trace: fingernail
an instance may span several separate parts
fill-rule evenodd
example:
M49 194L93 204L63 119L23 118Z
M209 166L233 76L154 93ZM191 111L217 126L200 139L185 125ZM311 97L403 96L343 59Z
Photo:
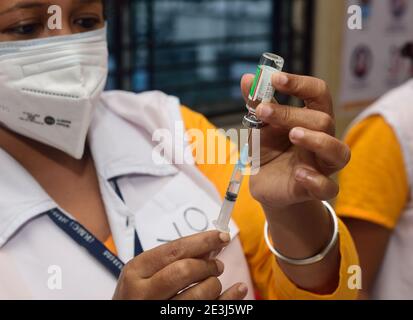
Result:
M288 83L289 79L288 78L284 73L279 72L274 74L273 79L274 82L279 85L284 86Z
M290 136L293 140L298 140L303 138L305 134L304 130L303 130L299 128L295 128L291 131Z
M220 233L219 236L220 240L224 243L226 243L230 242L231 238L230 239L230 234L228 233Z
M225 266L224 266L223 262L219 261L221 260L216 260L217 269L220 276L224 271Z
M296 171L296 175L295 176L297 180L302 181L306 180L308 178L308 174L307 170L301 168Z
M248 291L248 287L244 284L240 284L238 288L238 291L242 294L246 294Z
M264 104L260 104L257 108L257 115L262 118L268 118L273 113L273 109L268 105Z

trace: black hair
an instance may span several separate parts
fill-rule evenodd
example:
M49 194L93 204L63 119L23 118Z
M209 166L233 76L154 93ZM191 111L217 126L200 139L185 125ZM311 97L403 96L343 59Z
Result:
M108 15L107 12L108 14L107 9L107 2L106 0L102 0L103 12L104 19L107 20Z
M401 51L402 56L408 58L410 58L413 62L413 42L411 42L404 45Z

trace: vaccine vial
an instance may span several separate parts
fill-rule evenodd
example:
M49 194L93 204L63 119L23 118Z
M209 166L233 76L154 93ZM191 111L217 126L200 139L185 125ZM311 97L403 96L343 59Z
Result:
M264 53L262 56L258 66L255 78L249 94L246 106L248 110L248 114L243 118L243 124L246 128L255 129L263 128L263 122L258 119L256 115L256 109L259 104L271 102L274 97L275 91L272 85L271 78L274 73L282 71L284 64L284 59L277 55L270 53Z

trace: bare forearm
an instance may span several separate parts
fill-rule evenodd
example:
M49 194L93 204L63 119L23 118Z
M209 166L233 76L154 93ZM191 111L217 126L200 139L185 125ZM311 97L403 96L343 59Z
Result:
M314 256L319 253L327 246L331 239L333 231L333 224L330 216L320 201L310 201L302 204L297 204L284 209L264 208L267 218L274 247L285 256L295 259L303 259ZM334 292L338 285L339 277L340 260L339 245L337 244L321 262L306 266L295 266L284 262L278 259L278 263L284 272L298 287L315 293L326 294Z

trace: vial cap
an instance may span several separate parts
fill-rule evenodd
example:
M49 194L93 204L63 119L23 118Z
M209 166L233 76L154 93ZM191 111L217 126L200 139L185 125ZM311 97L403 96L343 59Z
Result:
M280 71L282 71L282 70L284 66L284 59L281 57L275 54L271 53L264 53L261 58L260 63L260 65L264 65L272 67Z

